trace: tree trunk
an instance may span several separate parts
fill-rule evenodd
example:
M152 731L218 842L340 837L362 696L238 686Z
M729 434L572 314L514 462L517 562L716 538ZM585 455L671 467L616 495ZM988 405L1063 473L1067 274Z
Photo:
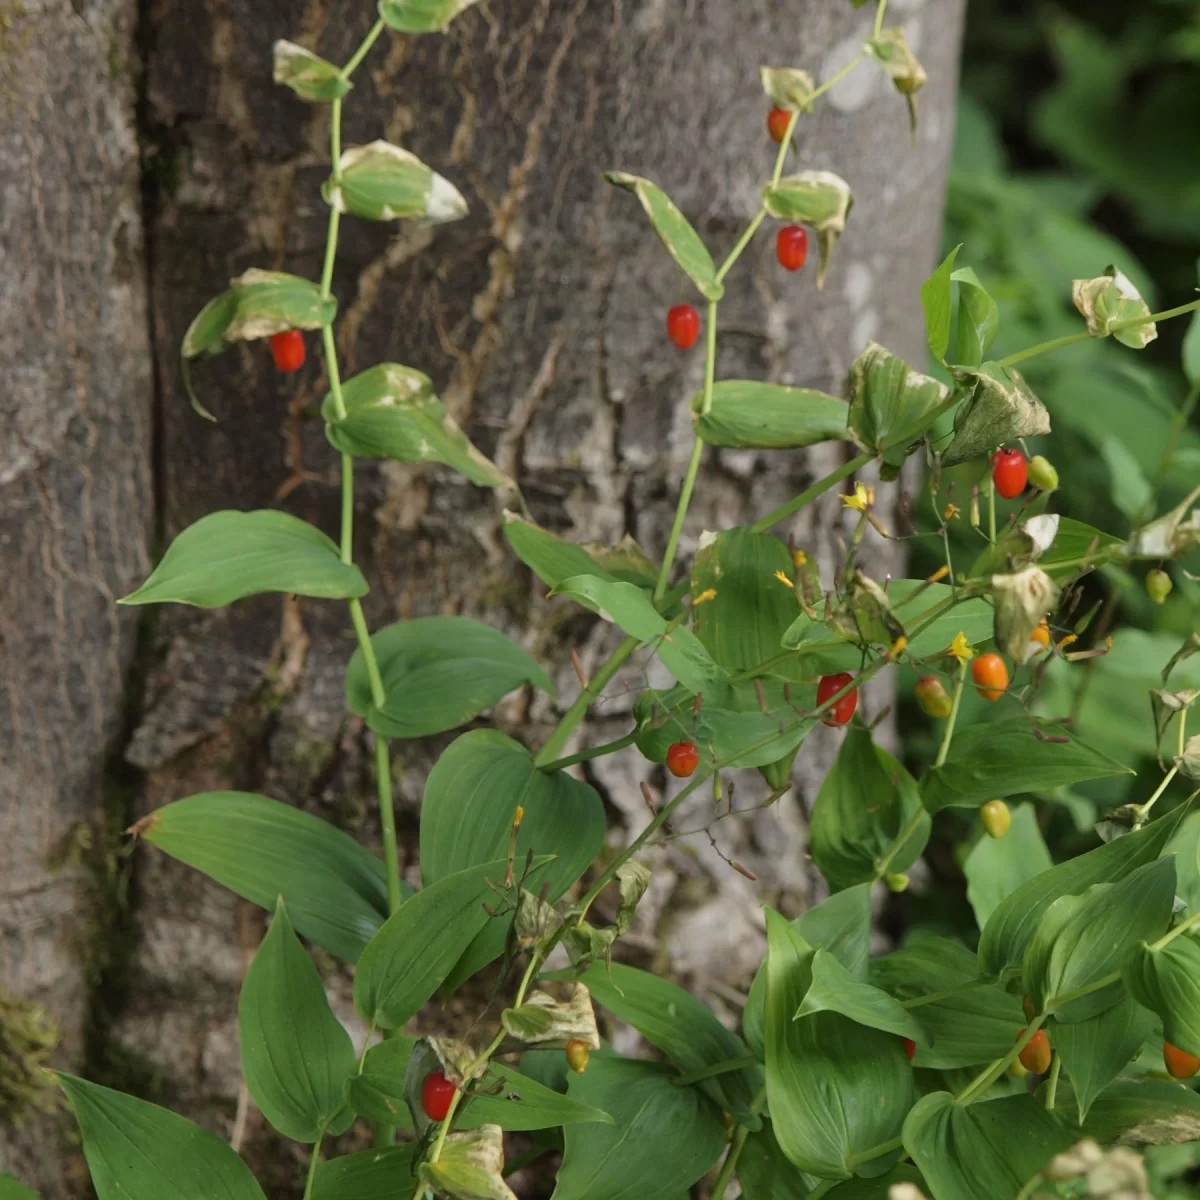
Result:
M648 175L664 187L721 256L752 217L775 147L766 139L758 64L803 65L825 79L857 53L872 18L843 0L485 0L440 36L384 39L361 69L346 103L346 144L382 137L406 145L459 186L472 207L466 221L432 230L344 221L335 285L344 376L389 358L428 372L460 425L520 483L537 521L577 540L614 541L629 530L652 556L662 554L691 442L685 401L702 385L703 353L678 353L664 338L665 309L692 295L633 200L599 180L607 167ZM71 876L47 883L46 842L96 806L104 748L116 725L128 648L90 564L106 560L85 536L86 479L127 510L105 589L118 595L142 569L144 529L156 520L168 538L212 509L280 506L336 530L337 464L315 416L326 387L316 354L297 376L277 375L261 342L196 367L197 389L220 423L209 427L190 412L176 377L181 334L203 303L250 265L318 276L324 241L328 113L270 82L271 42L285 36L344 62L373 20L373 6L256 0L149 0L144 8L149 280L161 432L154 509L147 484L146 367L138 273L125 276L127 326L78 317L91 419L106 396L109 423L93 438L45 435L44 466L69 494L70 514L48 508L54 485L18 475L5 492L4 578L38 564L28 603L8 606L6 677L26 722L61 754L25 733L9 792L23 801L7 843L46 905L45 956L70 911ZM952 119L962 0L892 0L930 76L913 145L904 103L873 64L865 64L798 126L802 164L837 171L853 185L856 203L822 294L811 269L791 277L775 265L770 224L728 278L717 373L840 391L850 360L873 337L919 365L925 356L917 288L934 261ZM166 607L144 625L153 661L124 704L142 716L119 751L140 777L123 818L212 787L258 789L376 840L367 737L344 702L343 671L353 643L343 605L266 597L212 612ZM138 850L129 912L138 945L105 977L91 1065L230 1135L237 1109L236 994L262 915L154 851ZM605 626L552 600L505 548L496 499L439 468L359 465L356 556L373 584L366 603L371 625L435 611L474 615L524 641L573 698L572 647L593 667L613 644ZM663 938L671 966L711 997L737 988L762 955L761 902L799 909L810 898L804 808L837 743L818 733L804 746L793 794L771 809L717 827L718 844L759 873L756 886L731 871L704 838L655 850L659 872L637 929ZM842 445L802 453L708 452L681 550L689 558L700 531L756 518L842 462ZM614 841L630 838L647 818L636 783L654 774L628 751L589 772L609 802ZM401 835L412 850L424 776L449 737L393 745ZM251 1112L238 1131L274 1195L293 1195L300 1159ZM75 254L93 275L62 282L68 305L90 303L119 266L98 239L113 223L88 191L94 242ZM785 527L830 570L846 527L832 496ZM547 700L518 696L498 706L493 722L536 745L556 716ZM619 675L583 737L598 741L625 732L636 670ZM53 297L61 236L22 232L38 286ZM125 144L102 163L113 206L137 186ZM18 364L38 350L65 373L64 334L12 339ZM17 928L4 927L5 983L24 991L41 978L19 968ZM29 391L69 410L73 391L43 368ZM98 77L90 82L127 125L132 107L127 89ZM131 438L112 423L118 404L138 411ZM68 1027L79 1027L80 1002L63 1005L45 980ZM345 980L330 976L348 1023L354 1022ZM73 154L54 185L62 191L83 168ZM873 564L896 571L895 551L876 544ZM12 157L0 159L5 176L37 178ZM34 520L19 517L23 486ZM58 146L86 132L73 122Z

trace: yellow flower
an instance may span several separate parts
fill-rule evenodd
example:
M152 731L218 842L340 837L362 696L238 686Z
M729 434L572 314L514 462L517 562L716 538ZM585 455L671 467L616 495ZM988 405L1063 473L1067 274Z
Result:
M895 640L890 649L889 653L889 657L894 658L898 657L907 648L908 640L906 637L902 636Z
M805 551L801 549L795 549L793 556L794 565L798 568L805 566L808 561L808 557Z
M717 594L716 589L709 588L694 598L692 602L693 609L704 603L715 599Z
M926 582L931 584L938 582L949 574L949 565L943 564L928 577Z
M964 632L959 631L947 651L957 659L962 666L974 656L974 652Z
M856 484L854 493L850 495L844 495L840 497L844 507L858 511L864 512L874 504L875 498L874 489L860 482Z
M781 569L775 572L774 577L781 583L790 588L794 587L794 582Z
M942 514L943 520L948 521L959 516L961 511L957 505L951 503L947 505Z

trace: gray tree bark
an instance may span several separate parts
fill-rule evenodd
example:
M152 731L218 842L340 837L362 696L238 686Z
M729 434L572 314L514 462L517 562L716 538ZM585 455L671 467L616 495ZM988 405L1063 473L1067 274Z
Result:
M146 531L156 524L168 538L212 509L280 506L336 530L337 464L314 414L326 387L318 360L293 377L277 376L260 342L197 368L197 384L220 424L200 423L183 399L175 367L182 331L204 302L250 265L318 276L326 217L318 188L327 171L328 114L270 83L271 42L284 35L344 62L373 19L373 6L238 0L147 0L142 15L148 282L159 438L153 464L131 87L104 69L104 48L132 55L129 5L45 2L46 20L16 52L22 77L36 74L41 113L22 115L0 158L9 206L0 233L29 274L5 286L0 350L11 369L0 402L9 418L0 451L0 574L17 602L2 607L13 753L0 769L6 871L0 882L0 953L4 987L42 997L69 1032L63 1059L77 1061L90 993L63 934L95 918L113 943L91 995L90 1068L230 1135L239 1116L235 997L262 915L152 850L118 861L110 832L162 803L213 787L258 790L307 808L374 842L373 784L362 723L346 715L341 675L353 644L343 606L262 598L211 613L171 608L144 617L145 672L127 686L134 630L110 605L145 569ZM871 17L842 0L485 0L440 37L384 39L360 71L345 107L347 144L384 137L407 146L461 187L472 207L466 221L429 231L345 222L335 280L344 375L389 358L429 372L458 422L519 481L538 521L575 539L615 541L627 531L660 556L691 444L685 401L701 384L703 354L675 352L662 334L665 308L691 296L633 200L599 181L606 167L648 175L669 192L719 256L729 249L755 210L774 147L766 140L758 64L800 65L827 79L859 49ZM913 145L904 103L867 63L799 123L802 164L837 171L855 188L855 206L823 291L776 266L768 227L727 280L717 373L839 391L852 358L872 336L919 364L924 352L917 287L934 262L952 124L962 0L892 0L931 78ZM613 644L604 626L553 601L504 548L496 500L438 468L364 464L358 469L357 556L371 580L370 624L438 611L475 615L524 641L574 697L571 647L594 667ZM799 909L811 898L803 810L837 743L818 733L801 752L793 794L771 809L717 827L718 844L759 873L755 886L731 871L703 837L656 850L658 872L633 941L717 1001L730 1000L761 955L761 903ZM685 559L702 530L753 520L840 463L838 446L794 454L716 451L707 455L684 538ZM112 893L133 861L126 907L86 908L94 873L48 867L49 847L79 820L96 824ZM648 766L628 753L590 771L609 803L614 842L631 838L647 818L637 786ZM424 775L450 736L393 747L401 830L411 854ZM244 1148L275 1195L294 1194L299 1158L243 1111ZM62 1130L43 1120L0 1155L53 1196L69 1194L60 1165L37 1156ZM790 523L798 541L829 567L846 528L831 497ZM536 745L556 717L546 699L517 696L498 707L493 722ZM623 733L638 672L620 675L582 737L597 741ZM91 71L56 72L43 58L73 38L96 58ZM125 712L136 716L112 755L138 786L103 765ZM892 547L872 547L879 570L900 568ZM329 979L353 1023L344 978Z

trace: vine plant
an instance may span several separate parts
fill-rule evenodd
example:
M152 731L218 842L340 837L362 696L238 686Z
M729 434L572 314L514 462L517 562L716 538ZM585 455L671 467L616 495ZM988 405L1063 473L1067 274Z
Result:
M722 283L766 221L776 221L779 265L800 270L815 234L823 276L852 204L849 184L827 171L784 172L798 121L848 71L882 66L915 113L925 74L880 0L861 54L820 87L799 67L762 69L777 155L755 216L720 266L684 216L652 181L617 172L605 178L636 196L659 238L707 304L671 310L667 336L685 351L704 335L704 385L690 403L695 438L664 555L656 565L629 540L614 548L580 547L508 512L504 532L515 553L543 582L625 633L537 751L491 729L471 729L452 742L428 777L420 821L420 890L400 878L388 742L462 727L519 685L553 691L545 670L497 631L462 617L424 617L369 632L360 600L369 586L352 559L355 457L437 461L519 500L513 482L466 440L419 369L386 362L343 381L338 367L332 286L341 219L446 221L467 212L458 190L410 153L384 142L342 147L341 112L355 72L387 27L412 36L440 30L472 0L381 0L378 22L342 68L288 41L276 44L275 79L330 111L329 228L321 280L251 269L199 313L181 347L190 396L190 364L242 340L268 339L281 371L303 364L305 331L319 331L329 386L322 413L341 464L341 541L281 511L216 512L181 532L129 604L223 605L264 591L346 601L358 646L347 670L347 702L374 733L384 861L321 820L264 796L225 792L187 796L150 814L136 833L275 914L243 985L238 1018L245 1083L264 1116L285 1136L312 1146L305 1198L355 1200L370 1196L511 1200L504 1133L530 1133L529 1157L560 1151L555 1200L681 1197L714 1171L708 1195L847 1199L921 1193L943 1200L1087 1194L1089 1171L1108 1160L1096 1144L1200 1137L1200 1098L1175 1080L1200 1068L1200 914L1177 905L1176 837L1193 804L1153 813L1172 778L1200 774L1200 739L1185 736L1195 692L1172 684L1177 665L1200 648L1195 635L1167 667L1151 713L1173 762L1146 800L1105 818L1099 848L1052 867L1028 804L1011 811L1003 800L1127 771L1037 706L1044 671L1106 652L1074 614L1080 576L1105 564L1152 563L1151 594L1163 598L1168 565L1200 544L1196 497L1120 539L1050 512L1057 472L1023 448L1050 420L1014 365L1072 339L1114 337L1137 350L1156 335L1156 322L1200 306L1153 314L1118 270L1073 285L1085 326L1074 338L989 360L1000 313L981 282L951 254L921 289L936 377L923 375L876 343L865 347L849 372L848 398L715 375ZM794 922L766 909L768 952L748 994L738 1034L675 983L611 960L650 878L637 856L700 788L732 809L731 772L757 768L778 799L807 733L821 720L845 733L811 815L811 855L833 894ZM62 1073L100 1200L263 1200L259 1184L228 1144L166 1110ZM933 537L963 519L977 532L980 555L966 571L948 562L928 579L873 581L857 562L865 538L889 534L863 481L841 498L859 516L840 569L825 580L813 558L769 531L873 461L891 479L914 453L927 461ZM880 882L902 891L940 810L977 808L987 833L966 861L981 931L976 948L935 936L869 959L869 891ZM687 575L675 571L683 529L706 446L788 451L832 439L851 449L843 465L752 525L704 535ZM605 809L570 765L632 745L685 782L628 845L604 861ZM935 761L918 779L880 746L856 709L861 686L884 671L916 672L918 702L942 728ZM637 697L634 729L614 744L567 752L589 708L633 655L658 657L676 684ZM439 991L444 998L499 958L493 1003L459 1039L405 1036L401 1031ZM354 966L354 1004L369 1033L360 1053L332 1012L301 936ZM662 1057L631 1060L601 1046L594 1004L637 1029ZM374 1124L374 1149L322 1157L359 1117ZM962 697L972 686L1004 716L959 728ZM616 920L593 924L593 904L614 886ZM951 468L970 497L965 515L943 482Z

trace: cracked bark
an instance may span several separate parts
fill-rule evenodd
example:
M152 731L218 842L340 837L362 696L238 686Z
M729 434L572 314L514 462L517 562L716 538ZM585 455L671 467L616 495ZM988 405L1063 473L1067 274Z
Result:
M519 478L536 520L577 540L617 540L628 529L652 555L662 553L690 443L684 400L701 386L702 354L677 354L662 335L664 310L690 294L633 200L599 182L608 166L647 175L663 185L721 255L751 217L770 157L756 67L767 60L836 71L870 25L865 10L813 0L486 0L440 37L385 39L363 66L346 106L346 143L399 140L453 180L472 204L467 221L430 231L344 222L336 279L345 375L387 358L424 369L478 445ZM138 262L131 92L101 71L93 86L110 146L83 201L64 185L87 171L87 124L44 122L43 145L64 158L47 177L77 247L63 289L77 340L50 339L63 239L28 233L48 191L32 186L21 143L0 152L0 178L11 176L31 215L0 225L0 241L38 265L0 330L4 361L33 362L33 391L52 403L21 407L38 462L5 486L0 574L21 598L4 606L5 686L22 721L15 766L0 765L3 839L34 915L0 926L4 984L41 990L78 1030L86 995L60 933L72 923L78 879L44 869L50 841L96 808L102 753L118 729L132 636L107 603L141 575L154 507L149 485L148 364L139 264L122 277L100 238L120 224ZM340 62L370 24L372 5L332 8L323 0L143 0L146 141L158 198L149 218L151 327L161 401L160 514L167 537L213 509L281 505L329 530L337 528L336 464L314 413L325 391L317 361L283 379L260 344L240 347L195 372L218 426L200 424L184 402L174 366L181 334L201 304L249 265L319 274L328 116L270 83L270 43L287 35ZM799 127L804 165L839 171L855 188L856 204L825 289L777 270L765 231L728 279L717 372L838 391L852 356L872 336L919 363L924 351L916 289L934 261L953 106L962 0L893 0L933 81L921 98L922 128L911 146L904 103L868 64ZM155 628L143 716L122 750L143 777L138 812L209 787L253 788L303 806L373 841L377 833L362 728L345 714L341 674L353 644L342 606L261 598L213 613L163 609ZM526 643L573 697L572 647L593 668L614 641L593 619L551 601L504 548L496 500L436 468L364 463L359 468L356 556L371 579L370 623L447 611L478 616ZM228 1136L237 1095L236 992L261 916L161 855L138 851L137 970L107 1038L159 1080L159 1098ZM732 872L703 838L666 845L637 929L642 942L719 1004L760 954L760 903L796 910L813 897L802 810L838 742L820 731L797 763L797 793L772 809L716 828L720 847L759 873L757 885ZM702 530L754 518L840 463L843 449L823 446L805 454L708 453L683 542L685 558ZM588 766L610 804L614 840L632 836L647 818L637 786L646 766L629 754ZM450 736L395 746L400 829L411 850L424 775ZM290 1195L298 1175L294 1149L272 1141L252 1114L246 1147L276 1195ZM829 570L846 527L833 498L789 526ZM496 710L496 724L537 744L555 716L544 697L515 696ZM638 672L621 674L584 736L597 741L622 734ZM131 53L130 4L85 3L92 31L109 28ZM107 533L88 545L84 480L94 480ZM81 36L67 0L37 43ZM34 628L54 664L13 648L17 611L22 639ZM47 104L77 103L85 84L57 85L46 70ZM85 315L105 287L120 294L120 318ZM99 433L66 435L83 401ZM874 547L876 569L899 569L891 547ZM80 202L98 239L79 246ZM329 982L351 1022L346 981ZM0 407L18 411L18 394L0 390ZM702 823L701 803L677 827ZM20 323L41 311L37 335Z

